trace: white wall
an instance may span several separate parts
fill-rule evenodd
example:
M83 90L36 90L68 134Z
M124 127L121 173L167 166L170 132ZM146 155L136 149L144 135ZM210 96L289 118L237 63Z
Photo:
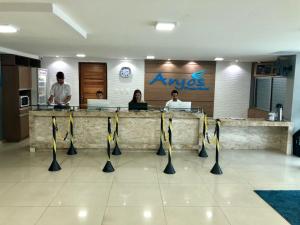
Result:
M112 60L94 59L62 58L44 57L42 60L42 67L48 69L48 93L51 86L56 80L56 74L59 70L65 73L65 82L71 85L72 93L72 97L70 105L79 106L79 69L78 62L98 62L107 63L107 91L108 99L112 104L120 106L127 106L132 97L134 89L140 89L144 95L144 76L145 72L144 65L144 60ZM124 66L127 66L131 68L132 73L131 77L127 78L121 78L119 75L120 68Z
M3 88L2 75L1 70L2 72L1 65L1 58L0 60L0 140L3 139L3 101L2 97L3 99L3 94L2 90Z
M251 63L243 63L221 62L217 62L216 66L215 89L214 114L214 118L224 118L228 117L237 118L247 118L248 111L249 105L250 92L251 76Z
M66 77L66 83L70 83L72 90L72 99L70 105L79 106L79 77L78 62L100 62L107 63L107 88L108 100L113 104L120 106L127 106L128 102L131 100L134 89L140 89L144 95L144 77L145 75L144 60L113 60L93 59L63 58L44 57L42 60L42 67L48 69L49 78L48 87L48 94L51 85L56 81L56 73L60 71L64 72ZM237 63L233 64L230 62L217 62L216 68L215 91L214 116L216 118L233 117L247 117L247 112L249 107L251 72L251 63ZM124 66L129 66L132 71L132 76L129 78L121 78L119 75L120 68Z
M288 96L288 97L292 103L290 108L291 116L289 119L293 122L294 126L294 132L298 131L300 128L300 54L297 54L295 59L296 59L293 77L292 79L293 83L291 88L291 86L288 86L288 88L291 92L292 89L292 94ZM285 111L285 106L283 106L284 108Z

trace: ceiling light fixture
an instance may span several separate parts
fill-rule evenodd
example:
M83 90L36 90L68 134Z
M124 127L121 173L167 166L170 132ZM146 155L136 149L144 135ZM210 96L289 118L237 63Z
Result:
M170 57L169 59L166 60L171 61Z
M162 31L171 31L175 28L176 24L173 22L157 22L155 28L157 29L155 30Z
M224 59L225 58L217 57L213 60L218 61L223 61Z
M58 54L57 56L56 54L56 58L59 58Z
M76 55L77 57L82 58L86 57L86 55L81 53L80 53Z
M19 29L16 27L12 25L0 25L0 33L14 33L18 32Z
M147 56L147 59L155 59L155 56Z

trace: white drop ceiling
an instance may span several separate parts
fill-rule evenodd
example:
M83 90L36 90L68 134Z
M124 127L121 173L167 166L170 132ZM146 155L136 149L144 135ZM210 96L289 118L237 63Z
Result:
M57 56L73 57L78 53L85 53L88 57L109 58L125 58L143 59L148 55L154 55L160 59L169 59L212 60L216 57L223 57L227 60L254 61L273 59L276 52L300 52L300 0L294 0L198 0L104 0L56 0L52 1L42 0L30 0L7 1L0 0L0 24L13 24L21 29L17 34L0 34L0 46L40 56ZM56 6L79 27L87 33L86 39L72 26L49 10L52 3ZM154 29L156 21L177 22L177 26L173 32L159 32ZM5 3L18 3L13 7L9 8ZM21 3L31 3L25 8ZM44 8L36 3L46 3Z

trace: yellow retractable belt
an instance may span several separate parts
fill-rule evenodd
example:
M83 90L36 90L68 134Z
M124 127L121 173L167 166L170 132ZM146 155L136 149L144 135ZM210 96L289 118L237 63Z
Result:
M220 145L219 138L218 140L217 134L215 131L214 136L211 142L212 144L216 145L218 151L220 151L221 150ZM217 121L217 124L220 129L221 123L220 121L219 121Z
M53 149L56 153L57 147L55 137L53 135L52 140L53 138ZM52 119L52 122L54 129L58 130L57 129L56 120L54 116Z
M165 124L165 114L166 113L162 112L162 123L161 138L162 140L166 141L165 127L164 122Z
M171 144L169 140L168 142L168 146L170 154L171 156L172 152L172 142ZM173 131L172 123L170 120L169 124L169 128L170 132L169 135L172 135L172 129Z

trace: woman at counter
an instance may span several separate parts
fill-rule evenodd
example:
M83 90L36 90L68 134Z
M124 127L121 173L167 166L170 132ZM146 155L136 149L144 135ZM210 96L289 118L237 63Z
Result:
M141 103L142 102L141 98L142 100L142 94L140 90L138 89L137 88L134 92L132 100L128 103L130 104L135 103Z

